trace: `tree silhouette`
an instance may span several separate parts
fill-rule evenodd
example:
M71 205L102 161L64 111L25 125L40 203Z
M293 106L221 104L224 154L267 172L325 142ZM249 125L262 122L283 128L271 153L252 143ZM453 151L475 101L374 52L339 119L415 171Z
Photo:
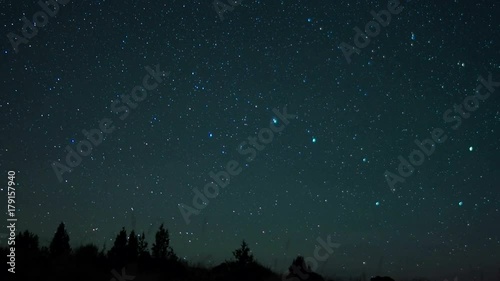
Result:
M170 241L169 234L168 230L163 227L163 224L161 224L155 236L155 241L152 246L152 257L157 260L173 259L176 260L177 258L172 249L170 246Z
M65 226L63 222L61 222L57 229L57 230L50 244L49 250L52 257L57 257L69 255L71 252L71 248L69 244L69 236L66 230L65 231Z
M92 244L88 244L75 249L74 254L74 255L76 259L79 263L90 263L94 262L98 259L99 253L98 247Z
M19 232L16 243L17 248L16 249L17 254L17 258L20 264L24 264L27 268L32 264L37 262L37 261L41 256L39 249L39 237L27 230L23 232Z
M110 260L114 265L118 266L122 266L125 264L128 250L127 247L127 236L125 228L123 227L122 229L116 237L113 246L108 253L108 256Z
M135 261L138 259L139 245L137 237L138 236L134 233L136 232L132 230L129 236L127 247L127 257L128 261Z
M292 262L292 265L288 268L289 272L289 273L286 279L288 280L315 281L323 281L324 279L322 276L312 271L311 267L306 265L305 259L301 256L297 256Z
M148 248L148 244L145 239L145 236L144 231L140 237L139 236L138 243L138 255L140 259L146 259L150 257L150 254Z
M245 265L254 262L254 259L252 254L249 253L251 252L250 250L247 243L243 240L239 249L238 249L232 252L237 261L240 265Z
M290 273L297 274L297 270L299 270L302 272L309 272L311 271L310 267L307 267L305 261L304 257L300 256L298 256L292 261L292 265L288 268Z
M72 250L69 246L70 238L62 222L58 227L50 246L40 248L38 236L28 231L20 232L16 240L16 263L19 257L19 267L27 270L19 270L15 272L19 280L37 280L41 276L46 280L74 280L78 281L95 280L121 280L125 281L136 280L215 281L324 281L322 276L312 271L307 265L309 258L305 259L300 256L296 257L289 268L289 272L282 276L278 275L268 267L261 264L255 259L245 239L238 248L232 252L235 260L226 261L212 267L198 266L178 258L174 253L170 245L169 231L161 225L156 234L153 246L153 260L150 254L144 232L139 236L132 230L128 236L125 227L121 229L114 240L113 247L106 253L105 246L101 250L93 244L82 245ZM9 256L11 249L0 245L0 255ZM9 272L5 269L0 275L0 280L8 280ZM375 277L370 281L394 281L388 277ZM212 255L207 255L202 260L209 260ZM338 277L335 281L342 281Z
M35 252L39 250L39 238L37 235L32 233L27 230L23 231L25 232L20 232L17 237L18 245L18 250L23 251L31 252Z

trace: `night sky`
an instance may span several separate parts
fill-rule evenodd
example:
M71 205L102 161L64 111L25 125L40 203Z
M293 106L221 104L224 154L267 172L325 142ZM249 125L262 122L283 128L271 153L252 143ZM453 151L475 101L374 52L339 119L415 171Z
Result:
M211 1L186 1L98 0L68 1L33 37L13 48L8 33L22 36L23 16L29 18L42 9L36 1L3 1L0 26L4 39L1 47L0 150L1 186L7 186L7 171L16 170L18 227L39 234L42 245L47 245L61 220L67 225L73 247L90 242L109 248L121 227L146 233L149 242L162 222L170 232L173 251L188 261L215 265L227 259L245 238L257 260L281 273L296 255L312 256L319 237L341 244L326 262L320 262L318 272L343 276L380 273L398 277L426 276L440 278L466 274L474 269L484 271L488 280L495 280L500 263L500 110L499 101L500 61L500 4L493 0L401 1L401 9L364 48L344 49L340 46L355 46L356 26L362 30L373 18L369 11L388 10L388 1L244 1L219 16ZM194 193L214 181L209 174L225 171L229 162L242 170L198 211L193 205ZM86 137L82 131L100 130L102 120L109 121L100 141L73 169L67 165L67 145L73 152ZM426 138L435 143L421 165L416 165L412 174L402 177L398 171L400 154L405 160ZM477 92L483 97L463 106L463 101ZM5 208L7 197L5 187L1 189L1 207ZM187 224L180 210L194 210ZM140 101L130 99L133 88ZM155 89L140 92L143 84ZM442 134L432 141L435 128ZM344 51L352 52L347 61ZM249 143L257 138L255 148Z

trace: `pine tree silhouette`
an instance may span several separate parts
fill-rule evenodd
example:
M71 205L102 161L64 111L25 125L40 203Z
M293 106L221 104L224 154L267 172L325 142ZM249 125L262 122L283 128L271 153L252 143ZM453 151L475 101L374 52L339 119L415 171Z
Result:
M37 235L32 233L27 230L23 231L25 232L20 232L17 237L18 245L17 249L21 251L26 251L35 252L39 250L39 238Z
M125 228L123 227L122 229L116 237L114 243L113 247L109 250L108 255L108 257L113 265L117 267L124 266L126 262L127 254L127 236Z
M255 261L252 254L249 253L251 252L250 250L247 243L243 240L239 249L238 249L232 252L237 261L240 265L246 265Z
M146 259L150 257L149 249L148 248L148 244L146 240L145 241L145 236L144 231L140 237L139 236L138 243L138 255L140 259Z
M136 235L134 230L132 230L130 234L128 239L127 250L127 259L129 262L133 261L137 261L138 258L139 246L137 235Z
M152 246L152 257L157 260L163 260L170 259L177 260L177 258L172 249L170 246L170 241L169 234L168 230L163 227L163 224L161 224L155 236L155 241Z
M57 230L50 244L49 250L52 257L57 257L66 256L70 254L71 252L71 248L69 244L69 236L66 230L65 231L65 226L63 222L61 222L57 229Z
M38 258L40 258L41 253L39 249L39 237L27 230L19 233L16 240L16 253L19 264L22 264L27 268L34 263L36 263Z

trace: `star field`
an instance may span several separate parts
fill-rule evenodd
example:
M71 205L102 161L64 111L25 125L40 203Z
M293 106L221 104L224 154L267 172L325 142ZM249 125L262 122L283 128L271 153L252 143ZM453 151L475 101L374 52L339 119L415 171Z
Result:
M464 275L473 267L484 271L488 280L496 280L500 257L500 133L499 87L455 129L443 120L443 113L476 92L479 76L500 82L499 3L495 1L400 1L404 8L348 63L339 45L343 42L354 46L355 26L362 27L374 18L369 13L387 8L387 1L243 1L220 19L211 1L186 1L89 0L68 2L31 40L14 51L6 36L0 53L1 93L0 167L4 175L10 170L18 171L18 225L39 235L43 244L48 244L59 222L64 221L74 246L89 242L110 246L121 227L145 233L150 242L161 222L170 230L172 246L180 258L213 266L227 259L244 238L257 260L281 273L297 254L312 255L318 237L328 237L341 245L321 267L320 273L344 276L383 272L395 277ZM413 140L431 138L433 128L442 128L448 138L392 192L384 176L386 170L397 174L399 155L407 157L417 147ZM213 180L208 173L224 170L230 160L237 160L242 170L186 225L178 204L193 205L193 188L201 189ZM55 160L66 166L66 145L73 148L86 137L81 130L98 129L103 118L110 118L116 128L77 165L59 181L52 165ZM21 33L23 15L29 18L41 8L33 1L6 1L0 13L2 34ZM112 109L112 103L126 95L148 75L159 85L133 108L129 106L124 121ZM242 143L271 125L284 127L250 162L238 150ZM297 115L286 124L272 109L282 112L285 105L289 114ZM165 72L160 83L145 67L157 67Z

